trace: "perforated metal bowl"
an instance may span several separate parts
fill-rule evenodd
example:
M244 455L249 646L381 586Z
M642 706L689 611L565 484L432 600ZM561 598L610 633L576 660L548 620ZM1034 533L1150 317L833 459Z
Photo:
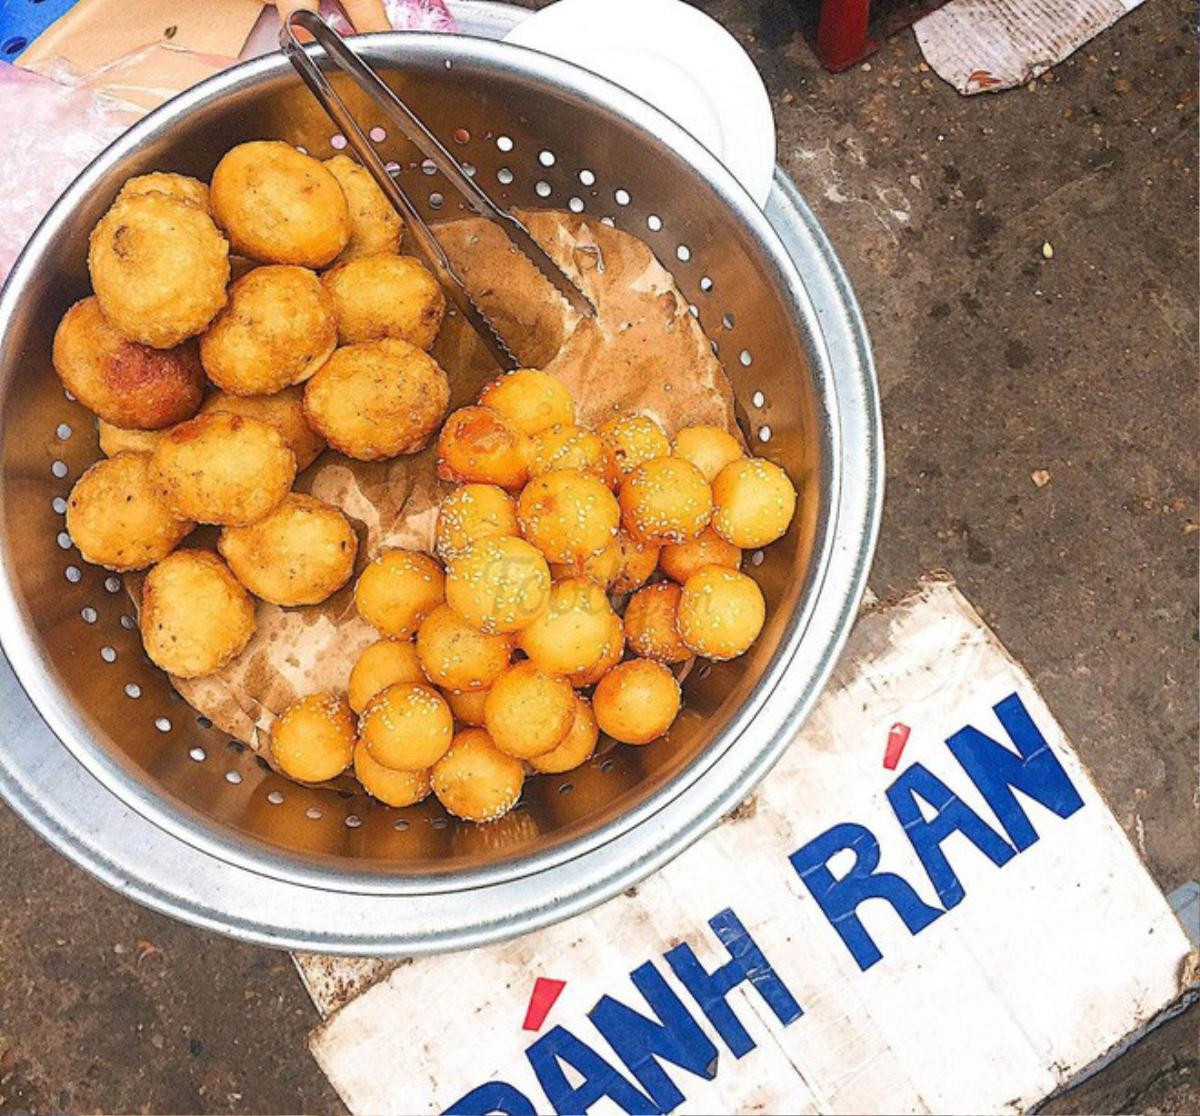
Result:
M360 48L500 199L515 206L557 206L592 215L643 237L669 267L719 350L759 452L784 466L800 488L800 512L785 539L746 558L768 601L768 622L755 648L743 659L694 671L685 684L686 708L668 739L641 749L619 748L568 776L531 780L519 811L483 830L454 821L435 802L397 811L350 792L293 785L198 717L145 658L121 579L82 562L64 531L65 498L75 478L99 455L93 420L62 392L50 366L51 337L63 310L87 291L86 236L127 177L158 168L208 177L223 151L243 140L281 137L325 158L339 145L323 115L280 55L237 67L171 101L116 142L68 190L37 232L0 295L0 555L0 630L11 667L59 744L11 697L0 785L13 804L70 855L139 898L179 916L248 938L303 948L372 953L445 949L510 935L566 916L627 886L672 856L740 801L789 742L835 659L862 591L881 501L879 422L866 337L845 280L810 215L780 175L765 217L715 159L647 104L592 75L542 55L478 38L405 34L373 37ZM378 141L435 218L450 215L436 175L422 182L419 156L389 136ZM365 121L372 118L354 89L342 89ZM484 23L502 26L504 10L491 6Z

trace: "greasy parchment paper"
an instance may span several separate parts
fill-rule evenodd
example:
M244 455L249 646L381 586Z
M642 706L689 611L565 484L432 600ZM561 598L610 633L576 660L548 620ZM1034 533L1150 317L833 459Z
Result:
M535 268L494 225L476 217L441 224L437 234L474 296L523 364L555 373L571 389L580 425L594 426L617 414L642 413L657 419L671 435L681 426L708 423L736 432L731 386L706 337L668 273L640 239L585 218L554 210L523 214L535 237L579 284L598 309L595 320L580 319ZM172 681L184 698L221 730L264 753L273 716L299 697L320 690L344 691L351 668L361 651L379 636L355 613L351 583L321 605L286 609L259 601L256 633L243 653L223 670L200 679ZM449 486L436 479L433 445L417 455L364 464L327 451L299 479L296 487L340 507L357 527L360 541L359 568L384 547L400 546L432 551L437 502ZM432 353L451 378L451 408L469 404L496 370L467 325L456 316L447 318Z

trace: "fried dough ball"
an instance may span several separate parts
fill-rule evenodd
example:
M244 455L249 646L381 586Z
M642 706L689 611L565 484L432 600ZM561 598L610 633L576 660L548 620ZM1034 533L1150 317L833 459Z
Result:
M232 395L269 395L307 379L327 360L337 344L337 321L333 302L318 276L304 267L271 265L253 269L229 286L229 301L200 339L200 356L209 380Z
M348 767L355 751L356 732L354 715L345 699L330 693L322 692L309 695L290 705L277 716L271 726L269 748L271 755L279 769L290 778L306 783L316 783L334 778Z
M665 431L657 422L647 416L628 416L609 420L598 427L597 432L601 439L604 455L603 468L606 482L614 491L619 487L624 477L638 465L646 461L670 455L670 443Z
M492 635L486 634L466 623L448 605L441 605L429 614L419 628L416 639L418 657L425 676L436 685L454 691L470 691L486 689L509 667L512 653L512 638L506 634Z
M479 396L478 403L505 416L517 429L528 435L534 435L557 425L568 426L574 423L574 405L567 387L553 374L536 369L525 368L510 372L494 380L484 387Z
M494 683L485 702L485 726L496 747L515 758L526 759L549 751L561 743L569 730L574 716L574 692L566 679L544 672L531 661L523 661L509 668Z
M396 683L422 683L426 679L421 667L413 640L400 640L385 637L370 645L362 652L351 671L348 682L348 701L355 713L361 714L374 697L389 686Z
M670 728L680 708L681 696L679 684L669 669L661 663L641 657L617 665L600 680L593 695L593 708L600 729L615 740L629 744L642 745L660 737Z
M158 348L170 348L203 331L226 302L226 286L229 280L229 245L207 212L192 203L156 191L119 198L93 229L89 239L88 265L94 291L105 317L127 338Z
M539 476L551 470L564 469L577 469L603 476L603 448L599 435L582 427L566 424L557 424L535 434L531 439L529 457L529 470L531 477Z
M713 660L727 660L743 654L759 635L765 620L765 603L761 590L755 581L741 572L717 566L708 566L693 574L684 585L678 608L676 626L682 641L697 654Z
M450 709L443 697L428 685L410 683L395 683L376 695L364 711L359 722L359 734L372 759L388 768L407 771L421 771L431 767L446 753L452 738L453 721Z
M99 445L102 453L109 458L123 452L129 452L149 454L153 452L164 432L160 430L123 429L100 419L97 424Z
M615 582L620 574L624 560L624 554L619 538L613 538L603 549L582 560L568 563L550 563L551 574L555 580L578 577L586 578L603 588L607 588Z
M598 725L590 703L577 693L574 699L574 712L571 726L562 741L553 749L538 756L530 757L528 761L538 773L557 774L573 770L588 760L594 753L598 738Z
M350 580L357 551L357 537L345 515L336 507L309 495L290 493L264 517L247 526L224 527L219 538L218 549L239 581L257 597L280 606L313 605L325 600Z
M322 279L336 309L338 336L342 345L387 338L398 338L425 350L432 347L445 313L445 298L439 283L427 267L414 257L391 254L361 256L324 272Z
M124 338L103 314L98 299L92 296L74 304L65 314L56 331L53 343L53 366L65 388L88 409L113 426L125 429L161 429L191 417L199 407L203 393L204 376L194 341L169 349L157 349Z
M624 625L621 617L614 612L608 619L608 628L599 659L590 667L567 676L572 687L581 688L595 684L617 664L621 661L625 650L625 642Z
M306 384L303 409L310 424L335 448L348 456L368 461L416 453L424 447L445 416L449 400L449 384L445 373L427 353L403 340L387 339L339 348Z
M245 648L255 629L254 602L219 557L207 551L188 549L173 552L152 568L143 582L140 627L145 652L157 666L178 677L193 678L209 674L226 665Z
M258 419L276 428L295 456L298 472L308 467L325 448L325 441L309 424L303 411L303 387L295 386L270 395L235 396L218 390L205 398L199 413L215 411Z
M617 540L621 547L622 557L620 569L610 588L613 593L620 594L629 593L645 584L658 565L661 549L658 544L642 542L632 537L627 530L621 529L618 533Z
M533 663L549 674L570 675L590 669L607 654L612 632L611 620L613 612L603 588L585 578L571 578L552 585L548 607L518 636L518 644Z
M66 518L67 532L86 561L119 571L145 568L166 557L193 528L194 523L177 515L161 497L147 454L125 452L93 464L76 482L67 501Z
M692 574L711 564L737 570L740 566L742 550L723 539L710 526L695 538L679 544L670 544L662 547L658 563L669 578L681 584L685 583Z
M358 579L354 593L356 607L361 617L383 635L397 639L408 639L415 635L423 620L445 600L445 579L441 568L435 560L423 553L398 548L383 551L364 568Z
M550 595L551 579L546 561L538 550L522 539L505 536L490 536L477 541L449 562L446 575L446 602L463 620L481 631L491 634L519 631L533 622L546 606Z
M451 413L442 428L437 443L437 473L442 479L459 483L472 482L493 484L510 491L520 490L528 478L528 439L503 416L489 409L478 406L466 406Z
M517 513L522 535L552 561L563 563L582 560L602 550L615 538L620 518L620 509L610 491L597 477L577 470L552 470L530 481L521 492L517 505Z
M663 457L642 463L627 475L621 485L619 496L622 522L630 533L640 541L661 544L683 542L700 534L712 518L712 495L709 485L695 466L681 458Z
M443 691L443 695L446 699L457 721L470 726L482 726L484 722L484 709L488 690L477 690L475 691Z
M448 812L462 819L479 823L495 821L511 810L519 799L524 781L524 769L521 762L498 749L484 729L470 728L457 733L448 752L434 766L431 777L434 794Z
M400 239L404 226L403 221L370 174L364 167L344 154L338 154L324 161L324 165L341 187L347 202L350 233L348 242L335 262L340 263L363 256L385 253L398 253Z
M128 179L117 195L118 200L136 195L156 192L164 194L195 205L206 212L209 212L209 189L207 184L193 177L167 172L153 172Z
M351 234L347 200L336 178L317 160L280 141L253 141L233 147L219 162L211 179L210 198L215 221L224 229L235 252L265 263L293 264L311 268L325 267L345 248Z
M458 556L473 542L481 538L498 535L517 535L519 531L515 501L509 494L495 485L473 483L463 485L447 495L440 503L435 534L435 550L445 562Z
M683 662L692 657L692 653L679 637L676 630L676 616L682 589L673 582L659 582L639 590L630 600L626 608L624 619L626 638L629 646L637 655L668 664Z
M682 429L677 433L672 449L674 456L687 460L698 469L710 485L717 475L727 464L742 458L743 452L740 443L724 429L709 425L699 425Z
M418 803L428 796L431 790L431 770L411 771L396 770L385 766L373 759L365 745L359 743L354 749L353 758L354 774L366 792L379 801L391 807L404 807Z
M213 411L184 422L165 433L150 458L166 500L178 514L203 523L242 526L256 522L279 504L290 489L296 473L296 459L276 427L253 418Z
M773 463L761 458L750 458L734 462L724 468L713 483L714 514L713 527L722 538L743 549L763 547L778 539L786 532L794 514L797 496L795 488L784 470Z

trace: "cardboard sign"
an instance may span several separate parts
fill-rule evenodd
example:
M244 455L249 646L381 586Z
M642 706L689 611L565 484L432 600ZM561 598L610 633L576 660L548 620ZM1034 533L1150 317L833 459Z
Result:
M1176 997L1188 940L1032 684L952 586L934 582L912 598L862 617L837 675L797 740L752 800L657 875L592 912L506 944L402 964L331 1016L312 1038L312 1051L353 1113L393 1113L1021 1111L1048 1094Z

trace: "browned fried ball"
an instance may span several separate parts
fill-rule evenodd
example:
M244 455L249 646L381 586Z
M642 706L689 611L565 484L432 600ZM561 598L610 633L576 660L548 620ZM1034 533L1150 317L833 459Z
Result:
M611 419L597 429L604 450L604 477L610 488L617 489L626 475L642 462L669 455L671 448L666 432L656 421L646 416L628 416Z
M403 221L370 174L364 167L344 154L338 154L324 161L324 165L339 183L347 201L350 232L349 241L335 262L339 263L363 256L385 253L397 253L404 225Z
M576 577L583 577L594 582L602 588L607 588L615 583L620 574L624 563L624 552L619 538L614 537L603 549L582 560L568 563L550 563L551 574L555 580Z
M309 695L290 705L277 716L271 727L269 749L277 767L290 778L306 783L322 782L337 776L350 764L354 753L356 736L354 715L344 699L331 693L322 692Z
M727 464L740 459L743 455L741 446L737 439L725 430L711 425L699 425L682 429L677 433L672 449L673 454L692 463L710 484Z
M547 564L540 552L522 539L505 536L490 536L477 541L448 563L446 578L446 601L463 620L479 630L490 633L517 632L532 623L547 605L552 581Z
M293 386L271 395L234 396L218 390L206 397L200 409L201 413L216 411L258 419L278 429L285 442L295 455L298 471L307 468L325 448L325 441L312 427L305 416L303 405L303 387Z
M456 720L466 725L475 726L482 726L484 722L484 709L488 690L464 691L444 691L443 695L450 706Z
M99 446L102 453L109 457L113 457L122 452L129 452L151 454L163 434L163 430L122 429L99 418L97 425Z
M766 546L782 536L790 525L796 506L796 491L785 471L775 464L760 458L750 458L734 462L724 468L713 483L714 512L713 527L720 536L729 542L744 549Z
M676 616L682 589L675 582L658 582L636 592L627 605L624 617L626 639L631 650L640 656L668 664L686 661L693 654L680 638L676 630Z
M398 548L383 551L364 568L355 587L355 603L360 616L383 635L398 639L408 639L416 633L422 622L445 598L445 580L442 569L434 559L423 553Z
M362 652L351 671L348 682L348 698L351 708L357 713L362 713L373 698L389 686L397 682L420 683L425 681L414 642L410 639L383 638L370 645Z
M739 548L721 538L711 526L695 538L682 543L663 546L659 558L659 563L664 573L681 585L693 574L707 565L717 565L737 570L740 565L742 552Z
M460 731L454 738L450 749L434 767L432 773L432 787L439 801L448 812L465 820L481 823L496 821L513 808L519 799L524 781L524 769L521 762L498 749L485 730L476 727Z
M440 687L454 691L486 690L508 667L512 653L512 638L505 634L488 635L468 624L449 606L441 605L430 613L421 624L416 639L418 657L426 678Z
M571 578L552 585L548 607L518 636L518 644L532 662L547 673L567 676L590 670L610 652L613 611L603 588L586 578Z
M657 567L661 549L658 544L642 542L632 537L627 530L620 529L617 536L622 552L622 559L619 572L610 586L611 591L617 594L630 593L645 583Z
M517 513L522 535L552 561L562 563L580 561L603 550L616 536L621 511L611 492L598 477L578 470L565 469L551 471L529 481L518 498Z
M445 699L429 686L410 683L396 683L381 691L368 705L359 721L360 738L374 760L386 767L405 771L420 771L431 767L446 753L452 738L453 718Z
M527 435L535 435L557 425L568 426L574 422L574 405L567 387L553 374L536 369L519 369L501 376L484 387L478 399L479 404L504 415L518 430Z
M726 660L743 654L758 636L765 620L765 602L759 586L749 577L741 572L717 566L707 566L689 577L683 587L677 615L677 630L683 642L697 654L713 660Z
M669 669L661 663L642 658L635 658L617 665L600 680L593 695L593 708L600 730L622 743L641 745L663 736L673 722L680 708L681 696L679 684Z
M335 306L339 342L344 345L387 338L398 338L425 350L432 347L445 313L445 298L439 283L430 270L415 257L390 254L378 254L360 257L338 265L325 273L321 279Z
M573 690L566 679L542 671L531 661L523 661L508 668L491 686L484 707L486 729L498 749L514 757L526 759L549 751L561 743L571 726L575 709Z
M481 538L496 535L517 535L519 531L515 501L509 494L495 485L472 483L460 486L443 498L439 506L435 537L437 553L445 562L458 556L473 542Z
M155 192L165 194L195 205L208 213L209 207L209 190L207 184L193 177L167 172L153 172L134 177L127 180L117 195L118 199L125 198L135 195Z
M625 650L624 626L621 617L614 612L608 622L608 630L600 657L592 667L568 675L568 680L574 688L583 688L595 684L617 664L621 661Z
M644 542L661 544L683 542L700 534L712 518L712 494L708 484L695 466L681 458L663 457L644 462L627 474L621 485L619 496L622 523L632 536Z
M431 790L431 770L407 771L389 768L373 759L365 745L359 743L354 749L353 757L354 773L359 782L372 797L391 807L403 807L416 804L428 796Z
M437 446L437 472L442 479L460 483L471 482L493 484L510 491L520 490L528 478L528 439L502 415L487 408L468 405L455 411L448 416L439 436Z
M563 740L551 751L529 758L528 762L538 773L557 774L573 770L588 760L594 753L598 738L598 725L590 703L580 695L576 694L572 724Z
M529 466L530 475L535 477L554 469L579 469L602 476L604 459L602 442L599 435L582 427L565 424L557 424L535 434L530 441Z

